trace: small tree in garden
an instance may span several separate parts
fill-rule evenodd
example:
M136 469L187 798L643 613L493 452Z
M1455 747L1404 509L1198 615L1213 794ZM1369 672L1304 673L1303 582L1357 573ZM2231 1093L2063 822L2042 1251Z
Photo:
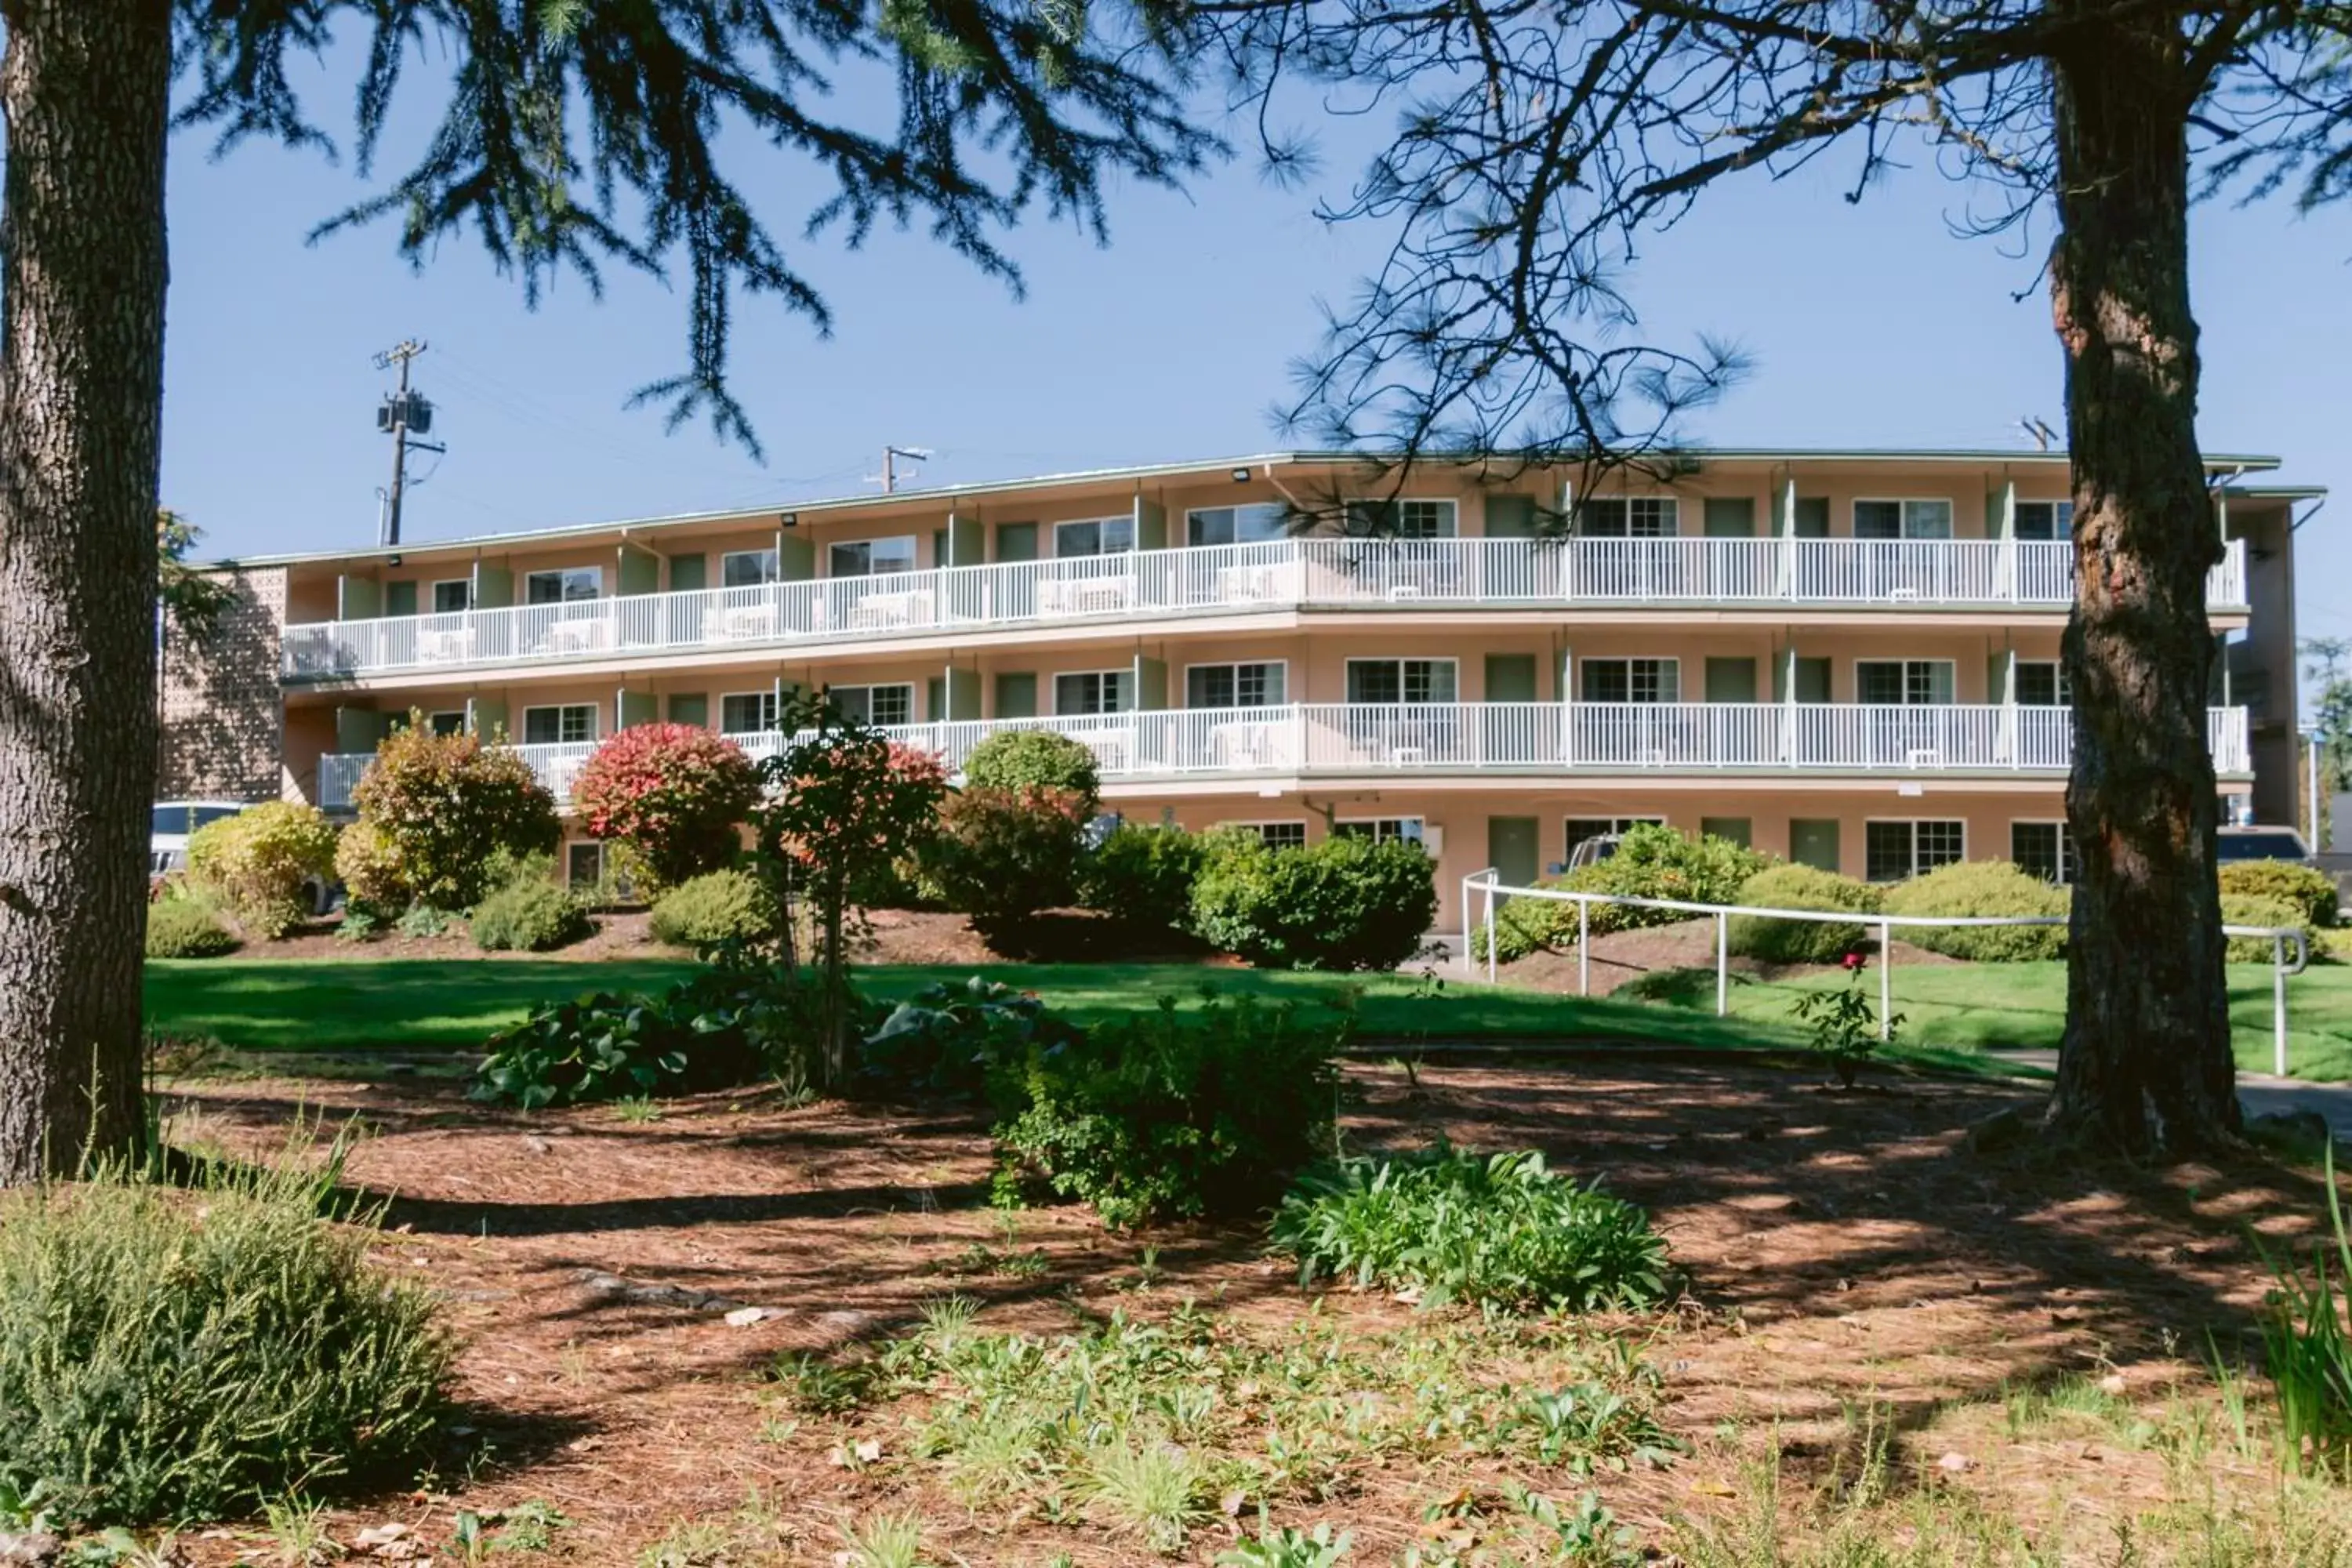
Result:
M853 1031L847 967L854 916L850 891L916 850L934 829L946 780L938 756L889 740L879 731L814 701L788 717L785 729L813 728L814 733L759 765L766 799L753 810L757 865L779 910L790 910L797 897L812 912L824 1079L829 1087L845 1081ZM790 919L780 922L781 963L788 971L797 964Z
M727 865L740 850L740 830L758 795L758 771L736 742L694 724L654 723L633 726L611 735L588 760L573 784L572 803L591 833L601 839L624 841L636 850L658 884L666 889Z
M1099 800L1099 765L1092 750L1075 739L1050 730L1003 731L981 742L967 757L963 771L968 789L1013 790L1042 788L1066 791L1082 797L1089 816Z
M387 902L415 900L446 910L469 908L482 898L497 850L514 855L553 852L562 837L553 797L512 748L485 745L474 734L436 735L414 713L409 725L385 740L352 793L375 887Z

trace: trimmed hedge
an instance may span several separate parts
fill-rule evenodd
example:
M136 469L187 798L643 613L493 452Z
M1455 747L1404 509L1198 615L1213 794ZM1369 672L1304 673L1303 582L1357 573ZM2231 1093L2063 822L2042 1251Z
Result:
M1706 835L1689 836L1664 825L1639 824L1628 829L1612 858L1540 884L1544 887L1633 897L1713 903L1737 902L1741 886L1768 865L1765 856L1731 840ZM1573 946L1579 927L1578 905L1568 901L1523 898L1507 902L1496 914L1494 935L1499 958L1508 962L1539 950ZM1588 929L1595 936L1629 929L1678 923L1695 917L1682 911L1596 903L1591 906ZM1483 958L1488 934L1482 929L1472 934L1473 952Z
M2300 912L2297 923L2322 928L2336 925L2339 917L2338 892L2333 879L2315 868L2280 860L2245 860L2223 863L2219 869L2220 889L2223 894L2272 899L2295 906Z
M1020 792L1034 789L1066 790L1083 797L1089 815L1099 798L1099 767L1094 752L1082 742L1048 729L1000 731L981 742L968 756L963 770L966 788Z
M320 810L303 803L268 802L205 824L192 835L186 847L190 878L223 901L248 934L273 941L294 931L311 912L306 887L312 878L324 879L333 868L338 832Z
M1886 890L1880 906L1888 915L1981 917L2067 914L2072 904L2068 892L2003 861L1950 863ZM2063 926L2042 927L1910 927L1898 931L1899 938L1927 950L1973 962L2014 962L2056 959L2063 952L2065 931Z
M756 942L772 934L776 924L770 900L753 875L741 869L723 869L691 878L664 894L652 908L648 929L656 940L671 945L698 949L727 942Z
M1188 929L1190 924L1193 887L1210 852L1205 838L1175 826L1128 823L1120 825L1088 855L1080 868L1081 904L1138 930Z
M1360 836L1335 836L1306 847L1274 849L1246 829L1212 835L1205 861L1193 886L1192 917L1194 931L1205 941L1259 967L1375 971L1396 967L1415 956L1437 913L1433 862L1418 844L1401 840L1380 842Z
M2223 924L2274 928L2290 927L2301 930L2308 945L2315 938L2301 907L2284 899L2224 891L2220 899ZM2269 964L2274 960L2273 940L2260 937L2240 937L2228 940L2225 955L2228 962Z
M1730 952L1772 963L1834 963L1859 947L1868 934L1861 924L1788 921L1752 916L1733 916L1726 936ZM1770 867L1746 880L1734 901L1757 907L1874 913L1880 908L1880 889L1858 880L1806 865L1790 864Z

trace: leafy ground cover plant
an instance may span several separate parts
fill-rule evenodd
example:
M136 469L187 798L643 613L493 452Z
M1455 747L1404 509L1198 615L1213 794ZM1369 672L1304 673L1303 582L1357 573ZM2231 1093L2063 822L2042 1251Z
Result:
M992 1076L990 1093L1002 1116L993 1135L1009 1170L1030 1172L1057 1193L1087 1202L1113 1227L1258 1212L1275 1200L1290 1173L1329 1148L1337 1088L1334 1060L1351 1026L1347 1016L1213 997L1195 1013L1180 1014L1170 998L1154 1012L1106 1020L1074 1039L1035 1044Z
M1298 1260L1302 1283L1324 1277L1416 1292L1425 1306L1454 1302L1575 1311L1653 1305L1668 1295L1666 1246L1639 1207L1549 1168L1539 1152L1479 1153L1442 1145L1403 1155L1337 1160L1303 1174L1275 1212L1270 1238L1273 1249Z
M811 994L775 969L755 962L719 963L656 996L599 992L545 1008L491 1039L476 1078L473 1098L531 1110L613 1100L664 1097L751 1082L766 1075L792 1083L803 1083L817 1036Z
M1050 1051L1070 1047L1084 1037L1077 1027L1049 1010L1038 995L975 975L961 983L939 983L896 1005L866 1037L862 1075L873 1086L899 1092L976 1099L986 1088L990 1075L1024 1068L1033 1047Z
M455 1349L426 1291L372 1268L373 1215L331 1224L320 1216L320 1199L340 1181L341 1146L315 1171L290 1144L275 1169L213 1164L195 1200L115 1168L79 1184L23 1190L0 1200L0 1491L39 1492L60 1521L123 1523L232 1515L337 1478L375 1473L415 1454L439 1423Z

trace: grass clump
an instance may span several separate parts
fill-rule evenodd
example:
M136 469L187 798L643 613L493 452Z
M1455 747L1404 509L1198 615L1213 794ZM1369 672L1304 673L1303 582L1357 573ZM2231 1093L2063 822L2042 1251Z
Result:
M1727 942L1731 952L1774 963L1832 963L1861 946L1866 931L1861 923L1779 920L1759 916L1732 916L1727 921ZM1734 901L1752 907L1867 914L1879 910L1880 891L1867 883L1809 866L1791 864L1770 867L1746 880Z
M1443 1146L1387 1159L1351 1158L1332 1163L1303 1176L1276 1212L1270 1238L1276 1250L1298 1258L1302 1281L1326 1277L1416 1291L1425 1306L1452 1301L1570 1310L1647 1306L1667 1296L1666 1246L1639 1207L1549 1169L1538 1152L1477 1153Z
M414 1455L436 1428L455 1349L425 1290L388 1280L365 1261L373 1221L337 1226L320 1217L320 1203L340 1178L341 1147L320 1172L303 1169L292 1146L277 1170L215 1166L194 1198L113 1170L78 1184L27 1189L0 1204L0 1490L41 1491L62 1521L125 1523L236 1515L335 1478L362 1475Z
M238 941L205 903L192 899L166 899L148 905L144 952L150 958L197 959L222 956L237 949Z

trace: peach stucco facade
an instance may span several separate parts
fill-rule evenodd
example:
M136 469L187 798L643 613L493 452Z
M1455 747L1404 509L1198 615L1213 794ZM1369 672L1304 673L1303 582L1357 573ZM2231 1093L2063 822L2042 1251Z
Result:
M1643 817L1742 836L1759 848L1865 875L1890 875L1899 836L1913 861L2048 854L2062 807L2068 730L2056 670L2069 579L2066 464L2055 453L1693 453L1660 475L1425 465L1399 480L1325 455L1280 455L261 563L284 580L278 722L287 790L338 809L377 739L409 712L519 742L560 791L584 749L621 726L662 717L758 735L779 691L814 686L953 758L997 726L1062 727L1104 757L1106 806L1136 820L1259 823L1289 840L1349 826L1419 837L1436 858L1444 929L1460 929L1460 879L1495 866L1510 880L1544 875L1598 826ZM2291 491L2255 483L2268 459L2212 459L2221 553L2209 596L2221 670L2211 701L2219 788L2272 819L2292 811L2294 662Z

